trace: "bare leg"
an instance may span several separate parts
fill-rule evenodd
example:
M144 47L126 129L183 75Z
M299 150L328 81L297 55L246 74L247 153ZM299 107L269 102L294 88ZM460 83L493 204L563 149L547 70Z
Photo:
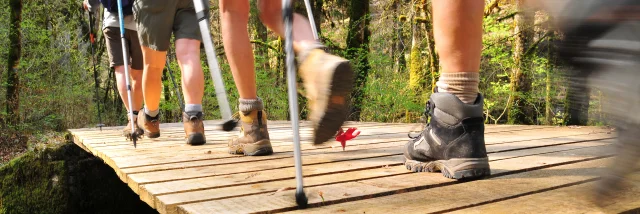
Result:
M293 20L292 33L293 47L298 59L299 64L298 71L303 80L306 91L306 97L310 100L309 105L310 113L308 117L314 124L314 145L325 142L335 135L342 125L347 117L349 106L347 101L353 89L354 77L354 73L348 60L327 53L320 49L324 46L318 41L315 40L310 24L307 18L299 14L294 14ZM274 0L260 0L258 3L260 11L260 18L265 25L282 37L284 37L284 23L282 17L282 2Z
M470 104L475 102L478 93L480 62L482 47L482 24L484 5L484 1L480 0L432 0L435 44L438 51L440 63L442 69L439 80L436 84L439 92L444 92L452 94L465 103Z
M284 27L282 17L282 2L279 0L258 0L258 6L260 10L260 17L263 23L270 29L282 37L284 37ZM294 14L293 31L294 48L296 52L315 47L319 43L314 38L310 23L306 17L296 13Z
M143 100L142 87L141 83L142 81L142 70L130 70L131 82L132 87L133 103L134 106L133 111L137 111L141 109L143 104ZM118 91L127 111L129 111L128 95L127 90L126 84L124 66L116 66L115 69L116 82L118 87Z
M162 77L162 71L164 67L166 58L166 51L157 51L147 47L141 46L143 54L144 62L144 71L142 77L142 89L144 96L145 106L148 111L156 111L159 109L159 105L161 96L162 86L161 75Z
M202 67L200 61L200 41L192 39L179 39L175 42L176 50L176 56L182 72L182 85L184 93L185 104L202 104L202 100L204 92L204 75L202 71Z
M480 0L434 0L432 2L434 22L433 20L435 44L438 51L440 63L442 67L442 72L479 72L481 51L482 47L482 32L483 34L482 24L484 5L484 1Z
M245 99L257 99L257 93L255 76L254 57L248 33L249 1L243 0L219 0L222 26L222 32L223 42L227 58L229 62L236 86L239 92L240 98Z

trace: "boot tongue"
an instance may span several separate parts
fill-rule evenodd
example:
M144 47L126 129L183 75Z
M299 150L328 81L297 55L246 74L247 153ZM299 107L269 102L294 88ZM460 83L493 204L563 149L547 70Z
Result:
M200 119L202 115L202 112L186 112L186 114L188 117L190 121Z

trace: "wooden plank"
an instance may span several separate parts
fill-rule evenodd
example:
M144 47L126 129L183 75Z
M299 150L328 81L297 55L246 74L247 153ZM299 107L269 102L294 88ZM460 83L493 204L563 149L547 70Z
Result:
M153 149L146 149L144 154L153 154L153 157L162 157L165 162L169 160L163 158L162 154L169 154L173 157L180 159L188 158L189 155L196 154L208 154L200 160L210 160L225 157L226 151L226 143L222 145L209 144L193 148L193 147L181 144L182 149L177 149L174 147L160 147ZM140 157L137 152L143 150L134 150L128 149L126 150L118 150L114 151L108 150L107 151L101 150L94 153L95 155L104 159L110 166L119 167L115 162L118 161L124 163L124 165L119 166L120 168L135 167L135 161L142 161L141 165L144 165L144 162L152 163L156 165L160 164L148 156ZM405 134L398 134L394 135L387 135L383 140L379 139L375 140L367 140L371 138L377 138L374 136L362 136L352 141L350 140L348 149L352 146L368 142L372 143L387 142L399 140L406 140ZM307 144L302 144L303 150L312 149L320 149L332 147L339 147L339 143L334 141L334 142L325 143L326 147L320 146L314 146ZM486 134L487 144L501 143L505 143L507 139L503 137L497 138L493 134ZM281 144L283 148L278 148L278 144L274 143L274 145L276 152L287 152L292 150L292 149L289 143ZM119 161L117 157L121 157L119 153L128 158L135 159L133 162L125 159ZM562 136L563 132L555 132L559 134L553 135L546 134L544 138L551 137ZM520 136L521 138L530 135L527 131L523 131ZM535 132L536 137L539 137L539 133ZM176 156L176 152L180 152L180 154ZM170 167L166 167L163 169L170 169ZM188 151L186 154L181 151ZM194 162L199 160L190 160ZM512 139L515 140L522 140L520 139Z
M109 164L121 168L133 167L138 166L143 166L151 164L157 165L163 163L176 163L186 161L210 160L225 157L234 157L231 155L226 154L226 144L212 146L208 145L182 150L175 150L171 148L164 149L153 153L147 153L143 156L140 156L135 153L130 153L125 157L119 157L112 154L117 153L113 151L102 152L100 150L96 155L104 159L108 162L114 162ZM366 135L349 142L350 146L368 142L373 143L388 142L406 140L403 134L391 134L384 137L378 136ZM500 143L506 143L508 139L512 139L516 141L525 139L528 140L541 137L538 131L523 131L518 138L495 138L493 133L486 136L489 146L496 139ZM277 152L288 152L292 149L289 143L274 143L274 150ZM542 138L552 138L560 136L572 136L567 134L561 130L554 130L546 135ZM315 146L308 144L303 144L303 149L326 148L321 146ZM337 147L340 143L333 141L330 145ZM584 134L580 132L569 132L568 134ZM390 131L399 132L395 128ZM394 138L386 139L386 137L396 137ZM166 152L159 152L164 150Z
M193 179L196 178L210 176L214 176L218 173L231 173L229 172L214 171L216 168L199 167L175 170L171 170L130 175L126 181L135 192L138 192L141 184L160 182L164 182L170 180L194 180L194 182L202 182L201 179ZM344 153L340 153L328 155L323 155L325 162L331 162L332 158L336 158L338 160L349 160L348 157L355 158L359 158L374 157L383 155L398 154L402 153L402 147L395 147L393 148L384 148L384 150L392 152L385 154L372 154L375 156L367 156L368 150L353 151L360 155L350 155ZM288 166L292 166L293 160L282 159L275 162L265 161L267 165L263 170L278 168L285 168ZM545 142L541 142L531 141L533 142L519 142L509 149L502 146L498 148L507 151L512 151L516 148L525 148L529 147L544 148L539 145ZM547 143L549 145L561 145L577 141L579 142L585 140L584 136L577 136L573 138L562 139L564 140ZM191 181L188 181L184 184L173 184L185 189L176 191L182 191L195 188L189 186ZM225 168L234 168L235 165L243 165L243 163L234 163L236 164L226 165L221 170ZM303 156L303 161L304 165L314 163L304 160L308 156ZM515 150L520 156L524 156L523 151L519 150ZM488 146L488 151L493 152L491 146ZM279 174L278 170L273 172L273 174ZM153 192L152 195L155 193L163 194L158 192ZM197 189L200 184L195 185ZM507 157L502 157L500 158L504 159ZM550 147L549 151L553 149ZM607 136L605 133L603 136ZM494 152L500 152L498 150ZM340 159L346 157L346 159Z
M146 175L164 176L164 179L145 181L139 183L133 182L132 189L140 194L141 198L151 205L166 210L177 211L176 206L182 204L195 204L226 199L249 197L275 191L278 186L291 184L293 176L290 139L287 120L283 122L281 131L274 129L272 138L276 155L264 157L239 157L226 155L226 140L232 135L228 133L212 131L206 134L222 140L214 140L203 147L184 146L182 139L182 123L168 124L175 132L169 132L162 138L143 143L139 149L133 150L130 143L115 135L120 129L111 129L112 136L94 129L87 131L83 129L74 131L74 139L77 144L109 162L125 181L133 181L137 175ZM401 163L400 151L407 139L406 134L415 124L389 124L369 123L368 133L363 133L359 140L350 142L351 147L358 156L339 159L337 155L348 156L350 152L340 154L340 148L322 147L314 147L308 144L303 144L305 158L311 157L318 162L305 163L305 175L316 181L310 185L335 185L354 182L353 179L375 180L379 176L393 176L406 174L407 170L393 166ZM601 133L611 131L604 129L587 127L576 129L545 126L499 126L487 125L485 130L488 150L494 168L494 162L511 161L549 154L562 150L568 151L581 150L588 145L593 146L593 142L575 142L593 139L603 139L615 136ZM372 156L364 155L363 149L390 149ZM256 163L259 165L247 170L237 169L244 165ZM513 172L514 169L493 169L497 174ZM379 167L391 164L394 170L386 171ZM310 129L303 130L305 137L310 138ZM335 159L326 159L315 157L333 155ZM524 163L543 165L550 163L542 162ZM389 148L377 144L388 144L394 147ZM332 142L327 145L338 146L338 142ZM262 186L262 188L250 188L253 186ZM199 170L206 173L198 174ZM273 122L269 127L274 128Z
M531 197L547 196L546 192L555 191L564 192L567 188L582 187L580 183L592 181L600 176L601 171L611 159L598 159L553 167L482 180L446 186L364 200L326 206L303 210L298 210L291 213L335 213L339 212L356 213L388 213L399 209L406 213L444 213L459 210L460 213L570 213L571 207L581 203L569 205L566 201L574 201L582 196L574 194L566 195L562 197L547 198L543 201L530 201ZM475 206L485 204L483 210ZM325 199L332 196L325 193ZM592 212L596 210L582 210Z
M94 140L100 143L106 142L113 143L112 140L116 140L119 142L127 142L121 135L121 130L112 130L110 131L105 131L101 132L78 134L93 140ZM176 127L161 129L161 137L156 139L162 139L166 138L179 137L183 135L184 131L182 126ZM286 136L290 136L290 124L285 124L277 126L269 126L270 134L274 137L278 137L279 135ZM205 135L216 135L230 136L237 135L238 130L234 131L226 132L220 130L214 127L209 128L205 127ZM358 127L368 130L374 128L405 126L415 126L412 124L392 124L388 125L372 124L366 124ZM303 130L311 130L310 123L300 127ZM91 141L86 142L91 144Z
M200 195L201 192L214 191L231 183L235 185L244 185L259 182L268 182L273 178L268 175L289 175L288 179L293 180L293 168L280 169L265 171L254 178L250 173L234 175L238 179L229 181L224 178L216 177L193 179L169 182L144 185L141 189L140 197L154 208L153 202L157 196L183 192L187 192L198 195L198 198L203 199L208 197ZM363 160L350 161L346 167L344 163L335 163L307 166L304 168L305 178L321 175L328 173L338 174L342 170L352 170L358 168L351 168L354 166L360 166L360 161L371 162L371 159ZM554 152L568 151L573 150L596 146L608 145L608 142L594 141L596 142L582 142L579 146L571 144L565 144L554 147L540 147L529 150L528 156L539 155L543 155ZM503 156L522 157L523 150L507 151ZM403 164L402 157L400 155L394 162L379 163L383 166L388 165L390 166ZM252 177L250 181L242 180L243 176ZM548 164L543 162L538 162L535 164L542 165ZM338 181L324 180L328 183L333 183ZM495 172L500 172L501 169L494 169ZM282 177L274 177L280 179L287 179ZM324 170L318 172L318 168ZM178 201L182 199L174 199Z
M289 148L286 153L276 153L275 155L263 157L243 157L238 159L227 161L222 161L218 159L213 161L205 160L199 161L180 162L169 164L162 164L128 168L121 168L122 174L127 174L152 171L173 169L191 167L218 165L226 163L241 162L244 160L251 161L273 159L278 159L292 156L291 149ZM541 147L550 145L554 145L566 143L573 143L584 140L600 139L608 137L605 135L601 135L597 136L593 135L594 136L573 136L570 138L565 138L545 139L545 143L541 143L527 144L522 142L517 145L512 145L508 147L504 145L496 146L489 146L489 153L495 153L503 150L527 148L524 146L537 146ZM362 146L356 146L354 145L348 149L350 150L365 149L374 148L389 147L385 144L381 145L372 144L374 145ZM324 151L341 152L340 148L336 147L331 149L323 150ZM316 150L305 152L305 155L312 154L321 154ZM405 141L403 139L398 141L391 141L394 142L402 142L398 145L403 145ZM501 158L498 154L495 158ZM208 154L214 156L216 155Z
M620 213L631 210L637 210L631 213L637 213L640 208L640 186L636 184L640 181L640 173L636 173L627 178L633 180L634 184L627 184L625 189L619 192L607 201L602 201L600 206L594 202L596 200L593 190L597 189L598 181L592 181L561 188L550 190L535 194L529 194L514 198L510 198L490 203L458 210L450 213L555 213L560 212L568 214L577 213ZM518 206L513 206L513 204L518 204Z
M82 142L86 144L96 144L96 146L119 146L124 145L129 149L131 143L122 137L119 130L101 132L97 131L93 135L85 133L83 135L81 131L72 131L73 135L81 135ZM170 141L176 138L181 139L183 132L181 127L175 127L173 132L167 133L163 132L163 134L160 138L154 139L144 139L140 141L140 145L145 145L148 141L156 144L165 140ZM510 130L519 130L552 128L553 127L535 126L508 126L502 125L498 126L492 125L487 125L487 132L490 133L493 127L499 127L505 131ZM208 131L206 134L215 136L215 138L209 137L211 139L226 138L237 134L237 132ZM275 133L279 131L285 134L286 137L281 140L290 140L288 126L285 126L280 127L284 130L274 130L270 131L273 139L275 140L279 140L278 133ZM377 124L366 124L367 126L378 127L388 127L401 126L416 127L416 124L389 124L385 125ZM365 125L364 130L368 130ZM409 127L404 131L409 131ZM220 137L222 136L228 136L226 137Z
M153 165L144 165L133 167L120 168L122 172L127 174L174 169L218 165L232 163L250 162L276 159L291 158L293 155L292 149L283 149L283 152L277 152L272 155L266 156L249 157L245 156L231 155L226 152L226 148L218 150L216 155L212 150L212 157L218 156L221 158L203 159L199 159L195 161L178 162ZM379 143L364 144L353 145L343 151L341 147L326 147L321 149L305 150L303 155L322 155L330 153L341 153L341 152L381 148L398 147L405 144L404 138L403 140L395 140L388 142L383 141Z
M245 163L239 163L202 167L198 167L150 172L128 175L127 184L136 192L141 184L180 180L220 175L226 175L247 172L254 172L272 169L285 168L292 167L294 163L290 158L285 159L280 159L264 161L256 161ZM302 160L305 165L344 161L348 160L381 157L401 154L398 146L393 147L363 150L357 150L345 152L333 153L329 153L321 155L304 155Z
M255 194L263 192L274 192L283 187L295 187L295 181L292 179L269 182L265 182L252 185L247 185L219 188L211 188L202 190L185 192L170 194L155 194L155 208L162 213L174 213L177 205L198 202L206 200L222 199L228 197L237 197L250 194ZM305 186L317 186L323 184L330 184L362 179L370 179L380 177L378 173L368 172L371 171L377 171L381 169L371 169L352 172L342 173L335 173L327 175L305 177ZM608 143L596 141L598 142L583 142L579 147L575 145L561 145L554 147L545 147L532 149L529 151L530 155L536 154L541 155L551 152L566 151L595 146L607 145ZM387 176L410 173L402 166L396 167L385 167L382 169L391 168L396 170L384 170ZM520 157L523 150L506 152L505 156ZM401 165L403 162L393 162L389 165ZM500 173L500 170L495 171Z
M263 184L267 182L288 181L293 180L295 173L294 169L290 167L289 168L268 170L257 172L248 172L233 174L222 176L214 176L202 178L147 184L140 187L139 194L142 200L149 204L151 207L155 207L156 199L157 196L176 193L223 188L246 185ZM304 169L305 176L317 176L339 174L355 171L379 168L395 164L397 165L402 163L403 157L399 155L389 156L359 160L349 163L335 162L306 166ZM228 192L231 194L243 194L239 193Z
M447 179L436 173L413 173L389 177L328 185L306 188L309 198L310 205L314 206L381 196L431 188L435 186L450 185L458 182ZM188 204L179 206L179 213L245 213L294 210L296 206L293 195L293 191L282 191L275 194L261 194ZM612 154L614 146L609 145L600 147L595 147L543 155L501 160L492 162L492 169L508 169L510 172L495 172L494 177L507 174L526 171L553 166L557 164L570 163L577 161L583 161L602 156ZM547 164L541 165L536 161L544 157ZM317 195L319 191L324 192L324 200ZM476 197L472 195L468 197Z
M169 136L163 135L162 137L154 139L144 139L139 142L138 148L134 149L131 146L131 142L121 137L116 137L112 138L95 140L91 139L86 139L82 142L86 145L90 145L94 147L106 147L103 149L112 149L133 151L142 150L148 148L163 148L169 145L178 146L186 145L183 140L184 136L182 132L179 133L181 134ZM396 125L398 126L384 127L373 127L362 131L361 135L365 136L378 135L397 134L391 131L398 130L395 132L405 132L406 129L410 128L410 125ZM206 133L208 141L207 144L212 144L226 145L228 140L238 135L238 132L226 132L219 131L211 133ZM270 135L272 142L280 142L284 141L291 142L290 130L286 129L275 132L270 131ZM304 143L311 143L312 136L312 132L311 128L303 128L301 131L301 141Z

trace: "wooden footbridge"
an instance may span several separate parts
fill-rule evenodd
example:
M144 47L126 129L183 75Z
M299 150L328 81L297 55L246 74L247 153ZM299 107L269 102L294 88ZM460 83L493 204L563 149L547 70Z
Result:
M310 144L311 124L304 121L301 126L305 189L309 198L310 208L298 211L294 200L295 184L290 122L285 121L270 121L270 134L275 154L255 158L227 154L226 141L238 133L213 130L220 121L205 121L207 143L202 146L185 146L182 123L161 124L161 138L140 140L136 149L120 135L122 127L110 127L102 129L70 129L78 146L104 160L117 174L142 200L161 213L262 213L285 212L314 213L568 213L601 213L640 212L640 172L631 177L637 185L630 186L612 202L600 207L592 203L591 191L595 187L601 171L613 157L615 134L611 129L600 127L563 127L507 125L487 125L485 135L491 166L492 176L486 179L464 182L447 179L438 173L411 173L403 167L402 146L408 141L407 134L417 124L363 123L348 122L344 127L357 127L362 134L348 143L344 152L339 142L328 142L317 147Z

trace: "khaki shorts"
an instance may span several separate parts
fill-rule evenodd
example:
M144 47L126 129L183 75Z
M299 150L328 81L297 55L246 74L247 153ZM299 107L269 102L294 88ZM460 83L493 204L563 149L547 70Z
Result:
M110 67L115 67L124 65L122 46L120 34L120 29L115 27L108 27L103 30L103 33L106 39L107 50L109 58ZM130 58L129 63L132 69L139 70L143 70L143 57L139 41L136 32L132 30L125 29L125 39L127 43L128 54Z
M170 45L171 34L173 33L176 39L193 39L201 41L201 35L196 16L195 10L193 4L193 0L136 0L133 8L138 30L138 35L142 45L157 51L167 51ZM208 8L208 4L205 4L205 9ZM206 9L203 11L209 11Z

